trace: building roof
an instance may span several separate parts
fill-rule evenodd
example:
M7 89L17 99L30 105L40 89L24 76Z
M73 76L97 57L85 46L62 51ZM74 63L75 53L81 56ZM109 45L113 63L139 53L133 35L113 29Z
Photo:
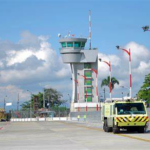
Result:
M60 38L59 42L61 43L62 42L87 42L87 39L85 38L73 38L69 37L71 38Z

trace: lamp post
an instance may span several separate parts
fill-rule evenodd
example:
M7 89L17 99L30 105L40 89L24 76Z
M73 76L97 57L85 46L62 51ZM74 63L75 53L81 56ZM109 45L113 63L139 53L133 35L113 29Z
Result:
M91 68L91 69L96 75L96 90L97 102L98 100L98 71L95 69ZM98 104L98 102L96 108L98 112L98 107L99 109Z
M128 90L129 93L130 90L131 89L125 86L119 86L122 87L122 90L123 88ZM123 90L122 92L123 95ZM127 95L128 95L128 94L127 93Z
M31 104L31 99L30 101L30 119L31 117L31 106L32 108ZM28 89L27 91L31 94L31 98L32 100L32 91L31 93Z
M6 99L5 99L7 96L7 94L4 98L4 111L5 111L6 103Z
M129 80L130 94L130 100L132 97L132 77L131 64L131 53L130 49L128 50L125 49L120 47L121 46L116 46L116 48L122 50L128 54L129 58Z
M123 99L123 94L124 94L122 90L122 101Z
M112 99L112 89L111 76L111 62L109 61L110 62L104 61L101 60L103 59L99 59L100 62L103 62L109 66L109 74L110 78L109 85L110 99L111 101Z
M17 111L19 111L19 94L18 92L18 96L17 107Z
M44 87L43 94L43 108L45 111L45 94L44 96L45 92L45 88Z
M69 78L77 84L77 95L78 107L78 111L80 111L79 102L79 84L78 80L76 80L72 78Z
M105 88L103 89L104 95L104 103L106 98L105 93Z
M48 95L48 109L50 112L50 95Z
M69 93L68 95L70 103L71 105L71 97Z
M86 111L88 111L87 100L87 86L86 89ZM87 77L83 75L80 75L78 72L78 76L79 75L85 79L86 81L87 79Z

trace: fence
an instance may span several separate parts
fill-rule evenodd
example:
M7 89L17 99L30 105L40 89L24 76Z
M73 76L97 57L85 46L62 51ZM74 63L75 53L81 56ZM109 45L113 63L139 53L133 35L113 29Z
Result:
M11 121L14 122L28 122L43 121L77 121L77 118L75 117L70 117L72 118L68 117L55 117L49 118L51 117L46 118L42 118L36 117L38 118L12 118Z
M17 111L13 110L11 112L11 118L35 118L42 117L40 118L44 117L42 118L49 117L68 117L70 112L68 109L64 110L62 110L58 108L57 109L53 109L42 111L36 112L36 113L32 110L29 109ZM42 114L47 114L45 115L40 115ZM53 111L53 116L52 114Z

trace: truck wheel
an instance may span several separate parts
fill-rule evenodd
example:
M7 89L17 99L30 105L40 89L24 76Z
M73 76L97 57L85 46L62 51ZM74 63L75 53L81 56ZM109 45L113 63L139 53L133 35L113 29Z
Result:
M138 127L138 132L140 133L144 133L145 131L145 127Z
M113 125L113 132L114 134L119 133L120 129L117 125Z
M103 129L106 133L106 129L105 122L104 120L103 127Z
M106 118L104 121L104 127L103 127L105 132L111 132L112 130L112 128L110 127L108 127L107 120Z

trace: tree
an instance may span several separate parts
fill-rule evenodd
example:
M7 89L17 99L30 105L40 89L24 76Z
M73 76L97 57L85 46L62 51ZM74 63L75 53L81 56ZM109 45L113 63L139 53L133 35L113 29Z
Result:
M44 91L44 97L46 104L49 103L50 107L56 107L54 106L58 107L62 104L66 102L67 101L60 99L62 98L62 94L56 90L52 88L48 89L45 89ZM37 93L39 94L32 94L31 96L31 100L25 101L21 106L23 111L24 110L30 109L30 105L31 103L31 108L33 108L34 102L34 96L38 96L39 100L38 98L39 102L39 109L42 108L43 108L43 93L41 92Z
M32 101L32 105L33 107L34 97L34 96L38 96L39 104L39 108L42 108L43 106L43 94L44 93L40 92L36 95L33 95L31 101Z
M107 78L102 80L101 87L106 86L110 87L109 86L110 82L110 77L108 76ZM111 85L113 91L115 84L118 84L119 86L119 82L114 76L113 78L112 76L111 81L112 84Z
M25 110L29 110L30 108L30 101L26 101L21 105L19 106L23 107L20 109Z
M58 106L66 102L65 100L61 100L62 96L62 94L56 90L52 88L48 88L50 89L45 89L44 92L44 98L46 101L47 104L48 102L51 107Z
M138 92L137 97L139 98L137 99L142 99L148 102L149 104L150 102L150 73L146 75L144 80L143 84Z

